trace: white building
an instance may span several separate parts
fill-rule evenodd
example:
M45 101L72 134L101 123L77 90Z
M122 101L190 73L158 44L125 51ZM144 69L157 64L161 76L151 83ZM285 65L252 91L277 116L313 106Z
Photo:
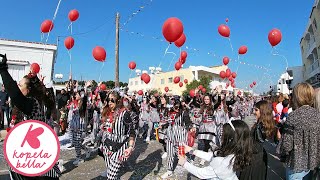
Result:
M8 70L14 80L18 81L22 79L26 75L29 73L31 63L38 63L41 67L39 74L45 77L44 84L48 84L52 80L55 60L57 48L57 46L52 44L48 44L46 45L41 43L21 41L2 39L0 39L0 54L7 54L8 64ZM0 79L1 84L3 79Z
M301 66L298 66L294 67L289 67L287 71L281 75L279 81L278 79L278 84L273 86L272 89L272 90L274 94L278 93L289 94L291 93L294 86L299 83L304 81L303 78L303 67Z

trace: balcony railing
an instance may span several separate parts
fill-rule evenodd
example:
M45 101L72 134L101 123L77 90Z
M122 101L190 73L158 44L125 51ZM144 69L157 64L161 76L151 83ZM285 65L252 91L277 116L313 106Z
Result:
M314 76L310 74L313 74L317 69L318 71L319 65L319 61L320 60L316 59L313 64L312 64L308 67L308 71L307 71L310 76Z

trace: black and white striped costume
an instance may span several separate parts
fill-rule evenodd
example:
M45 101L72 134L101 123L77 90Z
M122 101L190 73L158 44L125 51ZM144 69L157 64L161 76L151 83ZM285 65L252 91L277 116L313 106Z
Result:
M187 130L190 124L190 119L188 111L183 111L178 113L176 112L171 112L168 117L169 126L167 130L167 136L166 147L168 155L167 166L168 170L173 172L176 167L176 164L178 152L178 145L182 145L187 143Z
M84 131L85 133L86 125L86 118L80 116L79 107L74 104L72 106L73 113L72 115L72 119L70 123L70 128L72 136L72 143L75 147L76 154L76 158L81 158L81 149L86 149L86 147L82 145L82 142L84 138L83 135Z
M118 179L118 175L121 166L123 162L127 160L127 158L124 158L124 154L125 150L129 147L129 143L130 137L135 139L136 133L134 121L132 121L130 112L124 109L121 110L117 110L113 113L108 116L103 126L102 147L102 151L104 155L107 170L107 174L106 179L111 180Z
M217 134L216 139L216 143L219 147L221 144L221 139L223 131L223 125L228 122L229 118L228 119L228 114L226 113L225 112L223 108L216 110L214 116L215 114L215 120L217 131L216 129Z

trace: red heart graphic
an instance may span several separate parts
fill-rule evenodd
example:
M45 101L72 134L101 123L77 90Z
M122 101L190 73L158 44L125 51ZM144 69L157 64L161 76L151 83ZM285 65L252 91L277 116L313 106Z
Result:
M25 142L27 141L30 146L34 149L38 149L40 146L40 142L38 138L38 136L40 136L44 131L45 130L41 127L39 127L33 130L31 130L33 126L33 124L31 124L23 141L22 142L21 147L23 147Z

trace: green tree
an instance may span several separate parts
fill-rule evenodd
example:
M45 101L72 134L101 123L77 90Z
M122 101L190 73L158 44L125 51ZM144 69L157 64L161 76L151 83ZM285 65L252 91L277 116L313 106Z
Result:
M202 76L204 77L201 77L199 81L195 80L194 80L186 85L186 89L187 90L183 91L182 95L185 96L189 95L190 90L195 89L200 85L202 85L206 90L206 92L210 92L211 90L209 85L211 81L210 78L211 77L206 76Z

